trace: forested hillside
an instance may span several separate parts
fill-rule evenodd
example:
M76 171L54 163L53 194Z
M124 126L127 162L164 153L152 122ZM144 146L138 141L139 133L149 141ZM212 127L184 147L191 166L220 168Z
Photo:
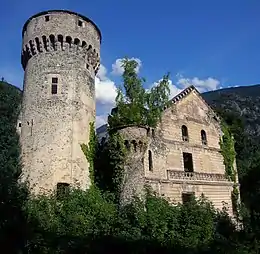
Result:
M114 194L95 185L88 191L73 190L65 196L59 197L55 195L48 197L29 197L26 186L19 185L18 180L21 171L21 167L19 159L20 151L18 139L16 132L16 121L21 100L21 91L5 82L0 82L0 216L0 244L5 253L140 253L254 253L259 253L260 245L260 180L259 111L258 104L260 93L260 86L244 87L221 90L203 94L204 98L214 107L227 123L236 140L235 146L237 155L243 205L240 212L244 219L240 221L244 226L243 230L237 230L224 211L218 213L205 199L195 200L186 205L170 206L167 201L148 192L145 201L137 200L128 205L120 207ZM116 139L108 140L109 146L104 157L99 157L99 148L94 142L94 137L85 149L88 158L91 150L93 171L94 177L98 168L94 162L101 158L103 159L101 165L107 173L116 168L115 173L119 172L118 161L122 155L112 148L120 149Z

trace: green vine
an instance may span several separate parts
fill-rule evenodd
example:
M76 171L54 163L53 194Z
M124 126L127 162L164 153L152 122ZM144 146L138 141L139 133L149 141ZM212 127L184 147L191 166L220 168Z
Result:
M118 132L113 132L115 133L110 133L110 136L108 142L109 162L109 166L113 169L112 172L112 180L111 178L112 189L118 199L121 191L122 182L124 174L124 168L127 152L127 150L124 144L124 141L122 137Z
M94 164L96 155L97 147L97 139L95 131L95 127L94 122L91 122L90 124L90 128L89 141L88 145L84 144L81 144L81 148L87 159L89 163L89 175L91 183L93 186L95 183L95 173Z
M236 215L238 212L238 202L239 192L238 187L236 183L236 172L234 166L236 156L235 145L235 141L233 136L228 127L225 123L222 122L222 129L223 135L221 139L220 140L220 144L221 152L223 156L224 160L225 170L226 176L230 181L234 182L234 184L232 194L232 201L233 209Z

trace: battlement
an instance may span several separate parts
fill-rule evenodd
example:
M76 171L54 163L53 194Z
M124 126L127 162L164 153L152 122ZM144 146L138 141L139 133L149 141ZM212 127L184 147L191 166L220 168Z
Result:
M22 52L22 56L21 60L23 68L25 69L29 59L38 54L56 51L65 51L81 53L84 58L85 56L86 64L92 67L96 74L99 68L100 64L100 58L98 53L94 47L90 44L88 45L86 41L82 41L77 38L73 38L69 36L64 37L64 36L60 34L56 36L52 34L48 36L44 35L40 37L36 37L32 39L26 44L25 44Z
M100 65L100 53L101 33L96 24L86 17L74 12L63 10L51 10L36 14L27 20L23 28L23 42L21 56L21 62L24 69L25 69L29 60L34 57L46 53L50 55L58 51L65 51L66 56L68 51L75 56L77 56L83 60L87 69L96 74Z

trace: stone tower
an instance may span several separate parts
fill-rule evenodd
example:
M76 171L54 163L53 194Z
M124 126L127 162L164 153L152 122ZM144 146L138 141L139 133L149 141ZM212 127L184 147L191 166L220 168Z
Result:
M88 163L81 149L80 144L89 142L89 123L95 120L95 93L94 80L100 64L100 55L101 33L97 26L89 19L79 14L63 10L53 10L35 14L26 22L23 28L23 40L21 61L24 69L23 99L21 117L21 137L23 172L22 181L28 181L32 194L47 194L61 187L71 186L86 189L90 184L88 168Z

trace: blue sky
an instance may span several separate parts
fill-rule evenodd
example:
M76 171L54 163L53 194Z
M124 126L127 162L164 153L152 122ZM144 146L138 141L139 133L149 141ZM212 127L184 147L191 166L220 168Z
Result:
M108 95L108 90L120 81L119 76L111 73L113 64L116 60L126 56L137 58L141 61L140 74L147 79L147 87L161 78L164 73L170 71L173 84L173 93L191 83L200 87L202 91L230 86L258 84L260 80L259 66L260 52L260 0L196 0L162 0L158 1L138 0L125 1L113 0L97 0L93 1L81 0L47 0L43 1L21 0L1 0L0 31L1 35L0 60L0 76L17 86L21 88L23 72L20 62L21 40L21 32L24 22L32 15L43 10L54 9L68 9L82 14L93 20L101 30L103 38L101 49L102 71L99 77L98 115L106 115L111 102L104 100L103 91Z

